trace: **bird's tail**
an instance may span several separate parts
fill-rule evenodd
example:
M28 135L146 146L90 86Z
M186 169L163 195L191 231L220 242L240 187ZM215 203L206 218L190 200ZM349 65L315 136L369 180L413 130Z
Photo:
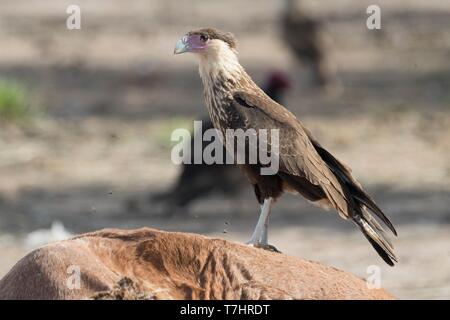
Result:
M392 267L397 260L392 245L388 238L385 234L383 229L374 216L375 216L389 228L395 236L397 233L395 228L391 222L368 194L364 191L359 183L352 177L350 168L341 162L319 145L317 141L312 140L317 152L327 164L343 187L348 192L347 196L353 205L351 214L348 214L384 261Z
M384 231L378 222L368 213L366 208L362 208L360 215L356 215L352 218L355 223L360 229L364 235L383 260L390 266L394 266L394 262L398 262L397 258L395 255L393 247L387 236L385 235Z

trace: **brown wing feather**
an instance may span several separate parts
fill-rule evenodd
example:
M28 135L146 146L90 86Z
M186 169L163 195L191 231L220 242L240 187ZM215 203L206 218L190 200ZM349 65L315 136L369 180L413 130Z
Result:
M320 186L331 204L338 212L341 217L345 219L351 218L358 209L345 185L342 185L330 169L317 152L303 127L293 114L286 109L269 98L262 93L257 95L245 92L239 92L234 95L234 101L231 105L232 111L238 114L234 119L241 119L230 125L234 129L247 129L252 128L256 130L263 129L279 129L280 153L280 166L279 171L291 175L305 178L313 185Z

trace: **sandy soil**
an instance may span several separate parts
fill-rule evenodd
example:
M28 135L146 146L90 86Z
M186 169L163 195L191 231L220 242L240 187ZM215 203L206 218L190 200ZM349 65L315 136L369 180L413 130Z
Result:
M185 32L195 26L213 25L233 32L238 36L241 61L259 83L271 69L288 71L295 84L285 103L314 133L325 146L353 168L354 173L398 227L399 238L394 241L401 263L395 268L386 267L354 227L336 217L333 212L324 212L293 196L286 196L274 207L271 237L273 244L286 253L327 263L366 278L369 265L380 265L382 272L382 286L399 298L450 298L450 67L450 7L441 1L379 1L382 11L382 31L372 32L365 29L365 10L369 1L339 1L325 6L316 1L304 1L305 8L324 22L328 52L341 84L340 93L327 95L310 89L305 85L307 73L295 60L281 40L278 27L281 3L259 1L195 2L135 1L78 1L82 9L82 29L76 32L65 29L65 10L69 1L43 0L37 8L22 0L3 0L0 12L0 40L8 50L0 50L0 77L20 80L29 87L34 109L42 114L25 125L2 124L0 135L0 277L29 249L23 242L29 232L62 221L67 229L75 233L107 227L132 228L142 226L195 232L242 242L250 235L256 219L257 207L250 189L236 202L217 197L196 203L183 216L172 218L161 217L159 209L147 201L148 195L171 186L179 169L170 162L170 131L204 114L200 82L193 57L172 55L174 42Z

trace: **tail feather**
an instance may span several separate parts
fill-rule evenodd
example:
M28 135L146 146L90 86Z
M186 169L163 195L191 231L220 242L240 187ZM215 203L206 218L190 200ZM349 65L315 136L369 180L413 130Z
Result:
M321 157L327 164L333 172L340 180L343 183L348 187L354 199L356 200L369 209L382 221L386 224L393 233L393 234L397 236L397 233L394 226L381 210L375 203L371 197L363 190L361 184L352 177L350 168L342 162L340 161L325 149L316 141L312 140L314 147ZM310 139L313 139L309 132Z
M346 200L353 206L350 206L351 211L348 215L360 229L371 244L384 261L392 267L397 260L392 245L379 222L375 219L377 218L387 226L391 230L393 234L397 236L397 233L393 225L390 221L369 195L364 191L360 183L352 176L350 168L336 158L319 144L312 136L306 128L305 130L318 153L338 179L342 186L347 192L347 197L351 198Z
M397 232L395 228L391 222L382 211L375 203L362 189L358 190L356 189L352 194L354 198L365 206L373 212L379 219L385 223L387 227L391 230L394 235L397 236Z
M394 262L399 262L396 256L392 245L390 241L385 234L382 228L377 221L364 211L362 216L359 215L354 217L353 220L358 226L364 235L383 260L390 266L394 266Z

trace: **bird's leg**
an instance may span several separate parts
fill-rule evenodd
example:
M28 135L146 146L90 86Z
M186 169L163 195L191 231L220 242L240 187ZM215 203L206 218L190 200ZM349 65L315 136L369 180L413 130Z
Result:
M266 198L261 208L261 212L256 226L251 238L247 243L247 244L267 250L276 252L280 252L273 246L268 243L268 236L269 216L273 199L271 198Z
M266 200L265 198L263 205L261 205L261 210L257 224L250 239L247 243L247 244L256 246L260 244L261 243L261 239L264 231L264 225L268 216L269 216L270 210L270 206L272 199L273 198L267 198Z
M269 216L273 199L271 198L266 198L261 208L261 212L256 226L251 238L246 244L252 245L256 247L259 247L273 251L278 251L276 248L268 244L268 236Z
M263 227L263 231L261 237L261 244L264 245L268 245L268 234L269 220L269 216L267 216L266 220Z
M269 244L268 241L268 234L269 220L269 216L267 216L266 221L265 221L263 230L260 243L259 246L260 247L266 250L280 253L282 251L280 251L274 246Z

